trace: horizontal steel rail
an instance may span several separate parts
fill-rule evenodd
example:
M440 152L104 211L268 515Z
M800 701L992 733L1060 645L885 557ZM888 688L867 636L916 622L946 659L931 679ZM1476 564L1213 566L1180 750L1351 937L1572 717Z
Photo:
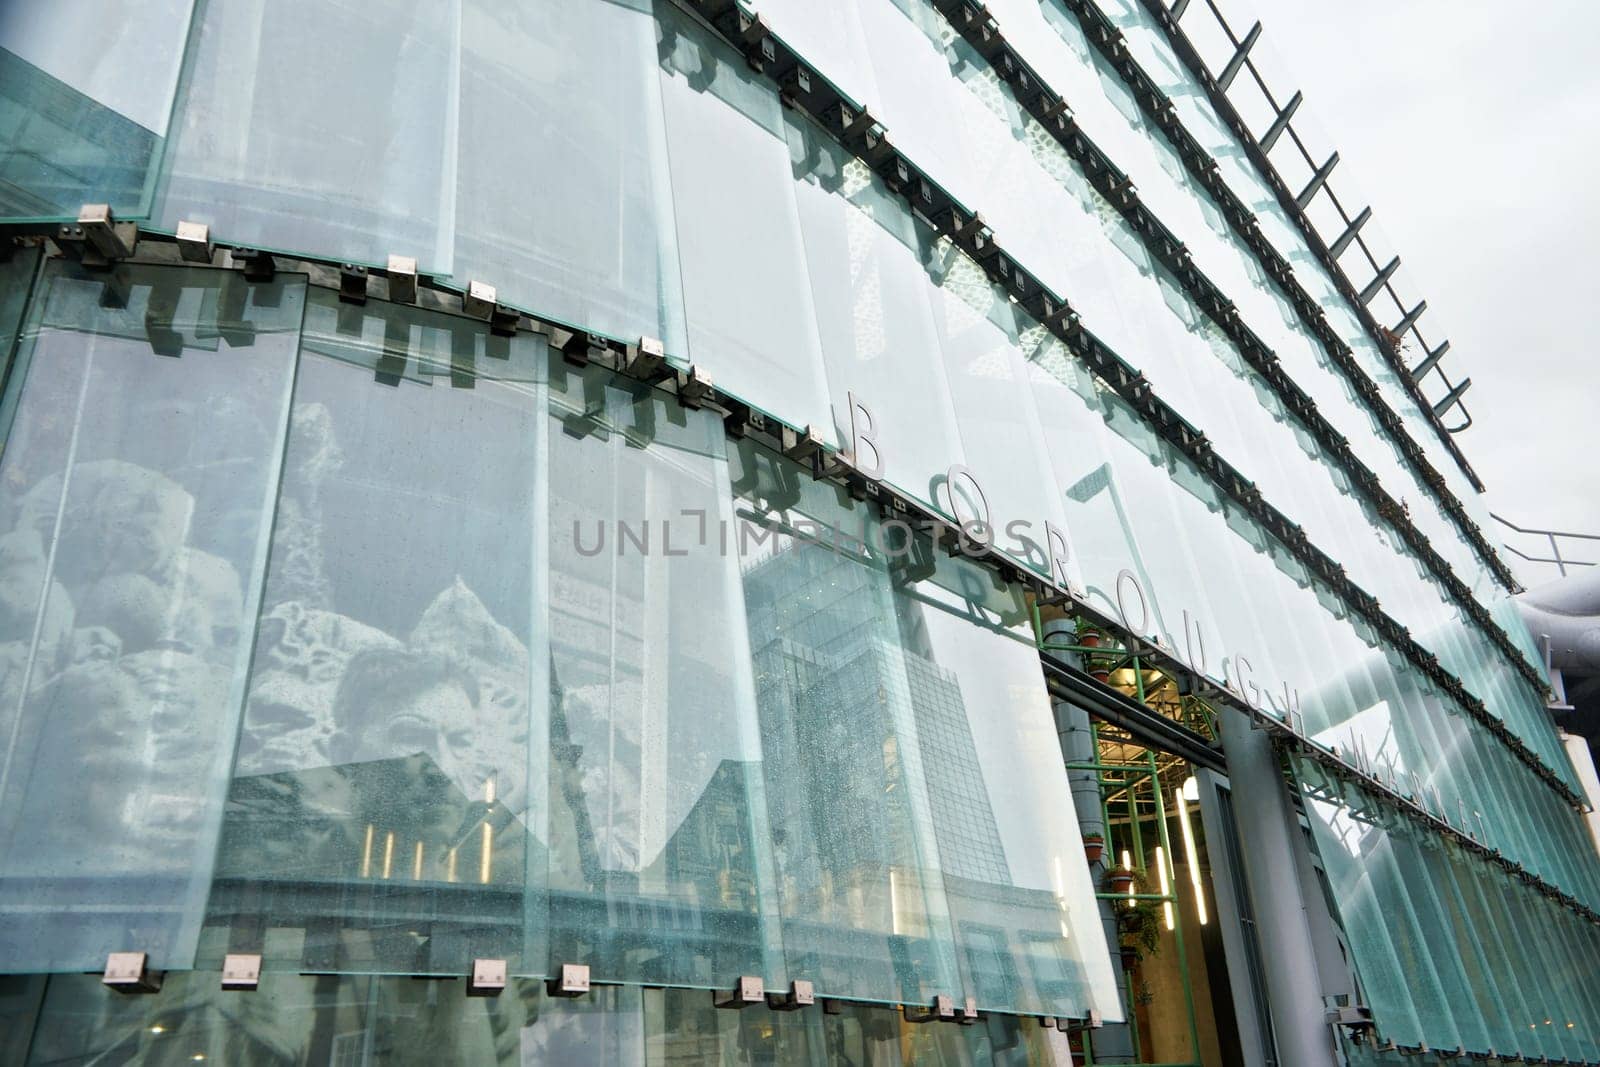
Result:
M1547 679L1523 657L1511 639L1424 534L1409 519L1402 504L1383 488L1377 476L1356 457L1348 442L1317 409L1315 402L1287 373L1271 349L1243 322L1234 303L1196 267L1183 243L1143 204L1130 180L1072 120L1069 103L1056 95L1006 41L997 21L967 0L933 0L958 32L985 56L1013 89L1019 101L1043 124L1132 228L1151 255L1163 264L1206 316L1217 325L1298 422L1340 466L1384 522L1397 533L1453 600L1539 692L1547 686ZM1139 98L1177 144L1186 138L1194 153L1205 154L1177 122L1175 111L1151 85ZM1300 536L1298 525L1292 530L1273 524L1268 527L1285 541ZM1440 480L1435 489L1460 510L1460 505ZM1356 379L1370 387L1376 401L1376 387L1363 376ZM1487 548L1490 557L1503 570L1505 565ZM1235 201L1236 211L1250 213Z
M1266 501L1258 487L1215 451L1207 437L1153 390L1145 376L1085 327L1071 305L1028 271L1004 250L980 215L954 199L936 180L896 147L883 124L838 89L785 43L761 15L748 11L735 0L679 0L745 56L750 67L775 83L786 106L805 112L883 179L922 222L960 248L1142 417L1148 426L1192 461L1221 492L1236 503L1398 652L1570 803L1580 803L1579 796L1398 621L1383 611L1377 599L1352 582L1342 564L1310 542L1303 528ZM1112 202L1137 211L1145 230L1160 224L1141 205L1129 180L1098 151L1083 154L1089 180ZM1025 80L1024 96L1031 113L1066 131L1072 123L1064 101L1046 88L1018 57L1008 76ZM1489 618L1484 629L1537 691L1547 692L1547 681L1536 667L1516 653L1505 633ZM991 17L976 18L976 29L989 56L1013 55ZM1213 310L1236 323L1238 310L1217 293ZM941 0L966 12L974 11L964 0ZM1086 149L1090 142L1076 131L1071 138Z

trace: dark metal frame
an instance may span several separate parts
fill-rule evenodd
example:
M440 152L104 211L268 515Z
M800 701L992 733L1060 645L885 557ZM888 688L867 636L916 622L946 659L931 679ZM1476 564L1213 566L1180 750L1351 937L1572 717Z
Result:
M1350 580L1342 565L1310 542L1303 529L1265 501L1258 487L1214 452L1206 436L1157 395L1142 374L1082 325L1076 310L1006 254L981 216L958 202L894 145L884 125L842 93L794 52L760 15L746 10L735 0L684 0L685 4L746 58L751 67L777 84L785 104L809 114L907 201L920 219L962 249L1115 392L1140 413L1147 425L1197 464L1213 484L1281 542L1297 560L1332 589L1348 607L1571 804L1582 799L1522 741L1371 596ZM943 8L956 7L961 31L998 64L1030 111L1076 146L1090 180L1118 207L1136 213L1143 231L1160 233L1171 243L1166 255L1183 259L1182 249L1144 208L1128 180L1072 124L1065 102L1048 90L1005 43L994 20L962 0L937 0ZM1510 640L1414 527L1412 537L1452 580L1446 583L1491 639L1538 692L1546 691L1547 679L1520 655ZM1239 322L1236 308L1212 287L1209 308L1242 337L1254 338ZM1274 369L1279 380L1291 385L1272 354L1255 342L1263 365ZM1179 264L1197 283L1204 278L1188 263ZM1307 396L1301 405L1308 415L1315 409ZM1376 476L1366 472L1371 486L1377 488Z
M1132 227L1147 250L1168 269L1200 309L1227 334L1234 347L1272 389L1282 404L1337 462L1381 518L1397 532L1458 605L1537 690L1544 691L1549 681L1521 655L1514 643L1426 537L1410 521L1403 504L1386 492L1375 474L1354 455L1347 440L1318 412L1314 400L1288 376L1271 350L1242 321L1234 304L1196 267L1182 242L1143 205L1129 178L1073 123L1069 110L1006 41L995 19L969 0L931 0L964 38L984 55L1013 90L1019 102L1043 124ZM1260 249L1268 247L1253 214L1224 187L1214 162L1179 123L1169 100L1135 67L1136 77L1123 72L1141 103L1206 187L1211 190L1242 238L1255 250L1262 265L1294 300L1304 322L1327 345L1339 345L1349 365L1345 369L1360 395L1392 418L1391 435L1417 453L1416 460L1426 466L1416 445L1404 433L1397 416L1383 407L1375 385L1353 364L1353 356L1337 340L1320 307L1294 282L1286 262L1263 259ZM1517 588L1512 575L1435 471L1428 467L1432 488L1447 505L1446 509L1510 588ZM1090 0L1064 0L1086 21L1102 20L1086 28L1089 38L1130 66L1120 36ZM1283 523L1265 519L1264 524L1291 548L1305 537L1300 527L1273 511ZM1315 311L1316 321L1307 319L1307 307Z
M1281 107L1249 55L1262 30L1257 21L1241 40L1212 0L1205 4L1236 51L1222 70L1214 78L1178 23L1190 5L1189 0L1176 0L1169 7L1160 0L1141 0L1167 34L1175 51L1206 91L1219 115L1233 128L1249 158L1278 197L1282 206L1303 232L1312 249L1346 297L1378 349L1401 374L1401 378L1464 473L1481 492L1483 486L1450 435L1468 429L1473 421L1461 398L1472 381L1468 378L1454 384L1438 367L1449 346L1448 339L1431 349L1416 323L1428 305L1421 299L1409 310L1390 280L1400 262L1397 255L1381 267L1360 232L1373 213L1369 206L1351 216L1329 183L1329 175L1339 160L1337 150L1319 164L1293 126L1292 118L1304 99L1298 91ZM1259 139L1253 137L1227 95L1239 72L1248 71L1276 118ZM1313 175L1305 188L1293 195L1266 155L1285 132ZM1304 212L1319 192L1326 192L1344 225L1340 234L1328 244ZM1360 250L1374 277L1358 292L1338 261L1353 242ZM1368 307L1379 292L1387 292L1401 317L1393 328L1380 325ZM1399 353L1399 339L1409 333L1426 356L1415 368L1407 369ZM1448 392L1439 402L1429 402L1422 394L1418 384L1430 371L1438 374ZM1442 416L1456 407L1465 421L1451 428L1443 425Z
M1163 131L1194 179L1213 196L1236 235L1252 251L1262 271L1276 282L1302 323L1319 342L1405 458L1421 483L1432 491L1442 508L1507 591L1521 591L1514 575L1429 461L1329 322L1323 309L1294 277L1292 267L1265 238L1254 215L1226 183L1215 161L1181 124L1168 98L1128 54L1123 35L1090 0L1062 0L1081 22L1087 39L1111 62L1155 126ZM1425 302L1404 315L1393 332L1379 326L1337 264L1337 253L1329 253L1303 212L1301 197L1308 205L1339 159L1336 152L1320 166L1299 198L1291 195L1209 74L1185 38L1169 27L1174 46L1186 63L1199 66L1197 76L1280 200L1281 207L1300 225L1312 250L1322 259L1380 352L1396 370L1401 382L1429 420L1475 489L1483 487L1417 385L1416 378L1436 367L1449 343L1432 352L1415 371L1408 371L1389 337L1408 329L1414 331ZM1354 472L1368 473L1332 428L1333 453ZM1145 0L1166 28L1176 24L1153 0ZM1358 235L1359 226L1349 227L1335 243L1341 250ZM970 0L939 0L946 5L970 8ZM1384 517L1403 520L1403 509L1396 505ZM1287 120L1266 132L1274 137L1289 125ZM1291 100L1279 117L1298 109L1298 100ZM1398 266L1397 260L1386 268L1383 285ZM1370 210L1357 217L1363 224ZM1367 485L1357 473L1357 484Z
M498 302L485 306L483 286L456 287L417 275L412 271L367 271L366 290L373 298L397 300L483 321L495 332L538 332L571 363L595 362L673 393L686 405L717 410L731 436L753 436L857 497L935 528L949 551L964 551L1005 580L1030 592L1036 603L1058 605L1110 632L1145 665L1182 682L1199 699L1236 707L1286 749L1295 749L1388 800L1423 824L1491 858L1574 911L1600 922L1600 914L1496 852L1367 767L1359 766L1306 737L1292 714L1286 723L1248 702L1243 694L1197 675L1169 649L1155 647L1100 610L992 548L963 541L959 527L927 506L859 472L846 455L828 452L811 432L783 425L714 387L699 369L671 367L659 357L659 343L644 337L631 344L521 312ZM1204 437L1155 396L1143 378L1083 327L1069 307L995 247L992 233L891 146L885 131L801 62L759 19L728 0L683 0L712 15L712 26L783 87L785 102L811 113L918 208L919 217L965 249L1038 317L1162 436L1195 462L1219 490L1280 539L1290 553L1332 586L1353 610L1421 668L1574 807L1583 803L1455 679L1343 574L1343 569L1309 543L1301 530L1264 502L1258 489L1213 453ZM262 277L280 269L308 275L309 283L359 299L342 263L215 244L207 265ZM1070 672L1047 668L1059 689L1070 689L1078 700L1098 692L1097 704L1169 746L1184 746L1201 765L1213 765L1216 755L1197 734L1131 714L1127 697L1115 688ZM163 234L130 245L130 260L154 263L198 262L194 250ZM82 254L81 239L57 226L10 226L7 235L66 254Z

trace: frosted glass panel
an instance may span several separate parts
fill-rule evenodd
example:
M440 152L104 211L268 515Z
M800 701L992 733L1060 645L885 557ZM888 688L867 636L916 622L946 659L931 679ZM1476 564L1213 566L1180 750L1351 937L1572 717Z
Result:
M949 466L962 460L961 442L940 356L939 337L929 301L938 294L926 260L934 254L933 240L914 221L907 207L869 169L812 122L791 114L786 123L811 291L832 402L833 424L843 448L852 448L852 422L877 441L883 479L925 503L947 509L948 496L939 490ZM863 448L863 464L874 463L871 445ZM871 418L851 409L852 401L868 409Z
M159 967L192 965L230 760L280 457L305 288L299 277L254 287L235 274L144 266L92 277L58 261L47 269L19 359L20 401L0 467L0 564L4 593L0 624L0 967L13 972L100 969L110 951L145 950Z
M381 0L359 3L316 0L228 0L204 4L186 92L180 100L158 219L170 231L180 219L209 223L215 240L383 265L390 253L413 256L423 271L448 273L455 208L458 0Z
M1292 768L1304 794L1311 828L1366 1001L1372 1009L1380 1038L1403 1046L1497 1051L1503 1056L1591 1059L1600 1015L1583 976L1592 971L1593 924L1508 875L1502 868L1416 825L1365 792L1327 777L1317 766L1296 758Z
M746 63L669 5L658 5L662 90L688 331L688 359L704 368L716 383L759 408L800 426L812 425L831 443L832 423L790 173L788 152L776 88L748 70Z
M536 973L543 969L543 921L537 910L543 879L543 731L533 727L543 709L546 666L542 550L535 535L542 515L543 338L497 338L472 321L374 301L361 308L343 304L324 289L311 298L252 674L210 904L213 951L255 952L281 970L463 974L475 957L498 957Z
M646 335L663 339L674 354L684 351L682 307L655 44L656 30L647 0L572 0L560 3L508 4L484 0L465 0L462 16L461 94L454 275L462 283L475 278L496 285L500 299L545 316L630 340Z

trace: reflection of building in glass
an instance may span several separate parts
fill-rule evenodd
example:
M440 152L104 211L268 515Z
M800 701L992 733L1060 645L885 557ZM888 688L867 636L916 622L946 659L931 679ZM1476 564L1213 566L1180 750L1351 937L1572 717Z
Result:
M1010 877L974 747L958 678L934 661L921 616L925 607L902 596L891 600L886 577L840 553L796 545L746 570L744 583L753 603L766 607L752 612L750 623L760 687L783 687L796 710L797 740L812 761L832 761L819 775L818 800L826 803L812 818L845 828L821 837L829 847L872 857L895 855L882 827L867 815L873 808L856 794L884 776L886 770L862 768L860 761L894 764L901 739L893 723L891 701L911 710L921 762L929 771L928 802L938 840L940 865L956 876L1006 882ZM828 856L828 870L849 869L850 855ZM880 751L858 744L862 737L885 736ZM895 862L914 863L914 857L898 855ZM766 757L783 759L780 748ZM757 693L764 702L776 694Z
M1578 812L1600 787L1565 752L1544 700L1545 658L1517 621L1437 412L1397 371L1438 376L1438 353L1399 365L1388 323L1413 334L1421 302L1377 313L1402 276L1342 277L1364 248L1357 219L1318 245L1296 200L1326 214L1328 163L1306 185L1274 174L1225 95L1258 79L1246 37L1220 26L1224 68L1185 50L1226 4L1143 0L754 0L152 0L148 4L0 3L0 1063L440 1063L1257 1064L1374 1067L1405 1051L1600 1065L1600 1003L1587 998L1600 946L1600 863ZM747 979L811 984L824 1009L718 1011L711 996ZM85 975L130 951L170 978L160 995L128 998ZM890 527L946 522L987 511L992 552ZM260 953L266 970L258 996L219 989L220 959ZM568 1003L541 983L565 964L588 966L595 989ZM480 959L513 977L499 998L463 995ZM969 1000L986 1018L921 1026L920 1014ZM1293 155L1292 105L1257 138Z

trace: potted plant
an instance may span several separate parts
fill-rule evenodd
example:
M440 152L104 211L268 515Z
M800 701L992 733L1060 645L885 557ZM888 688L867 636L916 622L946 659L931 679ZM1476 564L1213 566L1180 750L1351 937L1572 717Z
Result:
M1101 683L1109 684L1109 670L1114 658L1103 653L1084 651L1082 655L1084 670ZM1079 619L1076 628L1076 643L1083 649L1098 649L1102 647L1104 636L1100 628L1088 620Z
M1105 846L1105 840L1103 835L1099 833L1085 833L1082 838L1087 862L1091 865L1100 862Z
M1110 869L1106 872L1103 883L1106 892L1119 895L1126 895L1132 887L1135 880L1135 873L1129 868L1118 866Z
M1095 648L1099 647L1102 636L1099 628L1089 620L1079 619L1077 625L1077 631L1076 636L1078 645L1085 648Z

